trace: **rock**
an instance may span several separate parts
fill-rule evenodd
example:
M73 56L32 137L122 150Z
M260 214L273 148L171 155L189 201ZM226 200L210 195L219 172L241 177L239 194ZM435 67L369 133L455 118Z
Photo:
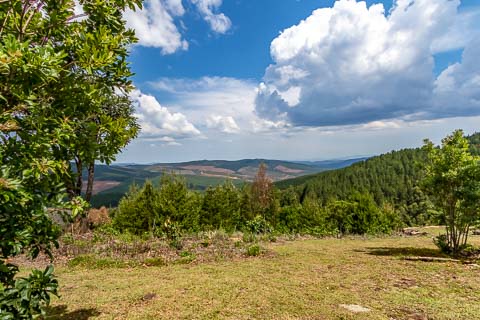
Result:
M420 231L416 229L412 228L404 228L402 231L404 235L411 236L423 236L428 235L428 233L423 231L423 232Z
M369 312L370 310L370 309L359 305L353 304L340 304L339 306L352 312L356 313L360 313Z
M153 299L156 298L157 295L154 293L148 293L142 297L141 300L144 301L148 301Z
M480 235L480 229L476 229L478 230L473 230L472 234L475 235Z

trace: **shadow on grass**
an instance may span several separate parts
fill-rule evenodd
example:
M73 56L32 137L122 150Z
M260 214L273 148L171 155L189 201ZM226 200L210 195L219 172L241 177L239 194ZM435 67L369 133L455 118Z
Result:
M46 319L53 320L65 320L69 319L74 320L87 320L93 317L101 315L99 314L101 313L94 308L84 309L80 309L69 312L67 305L61 305L57 306L48 308Z
M402 257L404 256L419 257L446 258L447 256L437 249L427 248L405 247L371 247L366 249L361 251L368 254L378 256L389 256Z

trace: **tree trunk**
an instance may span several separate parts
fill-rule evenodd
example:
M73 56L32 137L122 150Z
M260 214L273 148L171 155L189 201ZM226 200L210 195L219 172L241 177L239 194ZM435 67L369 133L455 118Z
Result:
M94 179L94 175L95 163L93 162L89 164L88 169L88 176L86 192L85 196L85 200L90 203L90 202L92 196Z
M82 176L83 167L81 159L77 158L75 159L76 165L76 169L77 173L75 186L74 191L74 196L80 196L82 191L82 187L83 183Z

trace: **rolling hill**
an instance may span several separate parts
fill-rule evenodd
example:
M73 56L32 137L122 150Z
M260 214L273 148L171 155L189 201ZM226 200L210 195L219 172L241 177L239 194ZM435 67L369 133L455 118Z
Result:
M426 197L417 186L422 176L421 163L425 161L426 154L419 148L414 149L404 149L373 157L353 164L345 168L308 175L276 182L276 186L281 189L293 188L303 200L307 196L313 196L324 204L331 199L346 199L355 192L370 193L379 205L386 203L392 204L402 214L410 219L413 224L421 224L420 220L425 218L426 211L428 211L428 202ZM472 153L480 154L480 132L468 137Z
M215 186L222 183L227 179L232 180L234 184L240 185L245 182L252 181L261 163L265 163L268 167L267 174L275 181L280 181L336 168L341 168L359 159L321 161L317 163L301 163L277 160L255 159L245 159L236 161L218 160L205 160L175 163L138 164L96 165L94 189L94 196L91 203L95 206L106 205L115 206L128 189L132 183L142 184L148 179L158 181L163 172L173 172L185 177L189 188L196 190L203 190L210 186Z

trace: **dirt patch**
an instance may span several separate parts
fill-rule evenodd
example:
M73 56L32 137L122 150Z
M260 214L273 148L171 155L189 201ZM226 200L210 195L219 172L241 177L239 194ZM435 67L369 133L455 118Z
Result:
M345 309L354 313L359 313L370 312L370 309L359 305L351 304L340 304L339 306Z
M299 174L304 172L304 170L294 169L289 168L281 165L279 165L274 168L276 170L284 173Z
M234 174L235 172L231 170L212 166L205 166L193 165L190 165L182 167L182 169L190 170L194 170L199 171L216 173L227 174Z
M95 180L93 186L93 192L92 190L93 195L94 195L107 190L115 187L121 184L122 183L117 181L103 180ZM88 182L84 181L83 184L82 192L85 192L87 183Z

